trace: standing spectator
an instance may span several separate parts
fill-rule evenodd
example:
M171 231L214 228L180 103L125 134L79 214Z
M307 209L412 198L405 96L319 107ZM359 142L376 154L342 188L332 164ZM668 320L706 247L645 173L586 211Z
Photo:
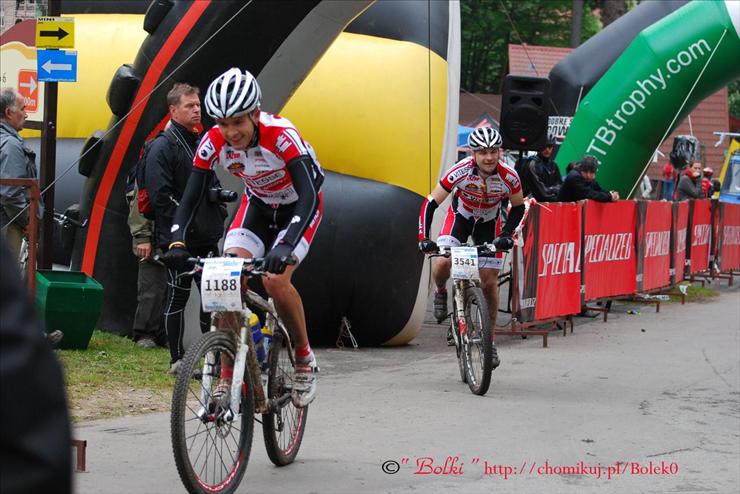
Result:
M710 167L706 167L703 169L702 190L706 198L711 198L714 193L719 191L721 187L720 182L716 179L712 179L713 173L713 169Z
M138 347L147 348L166 345L166 334L163 326L164 320L164 305L167 288L166 270L163 264L153 259L154 246L154 228L153 221L147 219L138 210L137 194L138 190L134 182L131 192L127 192L127 198L129 205L128 225L133 239L133 252L138 258L137 307L133 323L133 338Z
M599 162L594 156L585 156L581 162L571 171L568 174L559 195L558 200L562 202L572 202L584 199L591 199L600 202L610 202L619 200L619 194L615 191L607 191L603 190L595 179L596 174Z
M705 197L702 191L702 166L700 162L694 162L691 167L687 168L685 173L680 176L677 188L677 200L696 199Z
M12 88L6 88L0 91L0 178L38 178L35 163L35 153L28 147L18 133L23 129L27 115L23 98ZM29 223L29 203L26 187L3 185L0 188L0 224L12 254L17 260L21 248L22 240Z
M154 139L145 158L146 187L155 213L154 219L156 244L164 253L173 240L171 230L176 209L182 197L192 169L196 148L200 139L197 129L201 120L201 106L198 88L182 83L176 83L166 96L169 107L170 121L165 130ZM184 350L183 344L184 328L184 312L190 293L193 275L183 275L187 270L167 268L167 292L164 315L165 324L171 357L170 373L177 373ZM206 203L210 200L208 192L210 188L219 185L214 173L213 179L198 198L197 210L194 221L185 227L194 229L189 238L190 253L195 256L206 257L210 254L218 255L218 242L223 234L223 222L226 216L226 209L208 207ZM200 309L200 328L203 333L209 331L210 317ZM199 289L200 278L195 279Z
M545 148L535 156L524 162L522 182L525 183L527 195L531 195L539 202L552 202L557 200L563 181L560 171L552 158L555 143L554 138L549 137Z
M662 198L669 201L673 201L674 191L675 185L676 173L674 166L669 161L663 166L662 177Z

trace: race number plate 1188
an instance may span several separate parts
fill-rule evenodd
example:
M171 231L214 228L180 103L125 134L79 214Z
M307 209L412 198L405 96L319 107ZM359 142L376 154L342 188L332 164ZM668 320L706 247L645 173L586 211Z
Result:
M452 277L455 279L480 280L477 248L473 247L451 247Z
M240 278L242 273L243 259L239 258L206 258L204 262L201 283L201 293L202 307L205 312L220 311L237 311L242 309L241 290Z

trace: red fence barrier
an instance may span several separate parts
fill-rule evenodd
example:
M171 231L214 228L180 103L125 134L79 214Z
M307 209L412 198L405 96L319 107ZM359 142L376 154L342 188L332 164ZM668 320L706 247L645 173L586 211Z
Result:
M710 250L710 246L712 226L712 212L711 201L707 199L690 200L690 206L691 234L688 240L687 251L689 270L689 274L693 274L707 271L709 267Z
M672 202L640 201L637 205L636 240L636 262L637 266L636 289L639 292L652 290L670 285L671 281L670 271L671 267L671 248Z
M525 323L548 320L578 313L586 301L633 295L678 284L689 274L706 272L710 266L710 255L714 256L722 273L740 269L740 205L714 202L707 199L677 202L655 201L620 201L612 203L589 202L537 204L530 209L523 228L524 244L514 270L517 283L516 293L521 295L513 306L520 322Z
M551 318L580 312L581 258L581 214L582 205L578 203L549 203L545 205L538 204L531 208L523 230L524 240L521 280L522 294L520 304L521 311L519 320L524 322Z
M721 272L727 272L740 269L740 204L719 203L718 233L717 252L716 259Z
M586 301L636 293L636 268L634 242L636 219L636 201L619 201L611 203L602 203L591 201L585 201L583 219L584 217L583 279Z
M671 259L671 284L677 284L685 278L687 254L687 237L689 218L689 203L685 201L678 203L672 203L673 214L672 219L671 250L672 254Z

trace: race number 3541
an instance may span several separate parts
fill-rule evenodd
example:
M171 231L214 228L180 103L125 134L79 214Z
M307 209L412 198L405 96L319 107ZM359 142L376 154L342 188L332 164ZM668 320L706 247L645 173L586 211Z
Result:
M464 279L475 280L479 279L478 253L476 247L451 247L452 274L453 279Z

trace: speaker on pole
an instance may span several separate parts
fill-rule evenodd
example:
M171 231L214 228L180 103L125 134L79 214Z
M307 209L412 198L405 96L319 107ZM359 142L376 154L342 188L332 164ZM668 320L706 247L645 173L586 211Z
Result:
M503 147L510 150L540 150L544 148L547 142L548 122L548 102L550 98L550 82L548 78L514 75L509 75L505 77L500 124L500 129L503 141Z

